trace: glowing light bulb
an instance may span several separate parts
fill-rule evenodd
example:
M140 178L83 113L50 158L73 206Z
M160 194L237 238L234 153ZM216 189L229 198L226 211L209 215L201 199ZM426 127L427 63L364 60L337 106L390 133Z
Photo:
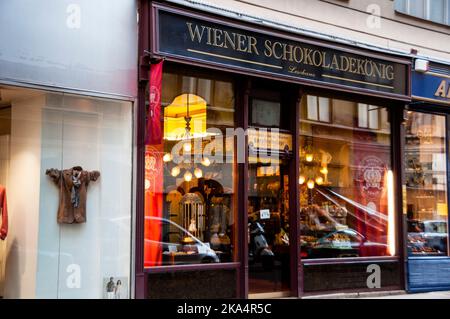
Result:
M300 175L299 179L299 183L300 185L304 184L305 180L305 177L302 175Z
M194 174L196 178L201 178L203 175L203 173L201 169L200 168L196 168L194 171Z
M321 173L325 175L328 174L328 170L326 166L325 166L321 168L320 171Z
M305 156L306 161L308 162L312 162L313 160L313 154L309 153L308 152Z
M190 182L192 179L192 173L190 171L186 171L184 175L184 179L185 181Z
M202 165L206 167L210 166L211 163L208 157L204 157L201 163L202 163Z
M149 180L147 179L145 179L145 190L148 190L150 188L151 184Z
M313 180L311 179L309 179L307 183L307 187L310 189L313 189L315 184Z
M192 150L192 146L190 142L189 140L189 142L185 142L183 145L183 150L186 152L190 152Z
M172 154L170 153L166 153L165 155L164 153L163 160L164 162L168 162L172 161Z
M316 176L315 183L318 185L322 185L324 181L323 178L324 177L319 176L317 178Z
M180 172L180 168L177 166L176 166L172 168L171 171L171 175L174 177L178 176Z

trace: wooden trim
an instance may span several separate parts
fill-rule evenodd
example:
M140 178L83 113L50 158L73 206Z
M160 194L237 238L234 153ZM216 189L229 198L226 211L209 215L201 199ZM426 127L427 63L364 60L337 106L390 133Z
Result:
M425 74L438 77L443 78L450 79L450 75L437 73L436 72L428 71L426 72L425 73Z
M135 126L136 146L136 177L135 181L136 197L135 228L135 247L134 251L135 257L135 299L145 299L148 295L147 278L144 271L144 227L145 213L144 209L145 191L144 187L145 167L145 116L146 112L145 97L147 82L146 77L142 75L149 72L149 65L141 64L139 70L140 76L140 80L138 84L138 97L136 111L137 113L135 117L137 122ZM150 5L149 1L142 0L138 2L139 8L139 30L138 51L140 56L146 56L145 51L148 50L150 42L150 31L151 25Z
M278 81L292 83L300 85L310 86L330 90L335 90L339 92L344 92L382 98L387 98L407 102L411 101L411 97L407 95L395 94L396 93L379 92L362 88L351 88L353 87L338 84L306 79L298 78L286 75L278 76L266 72L255 70L249 70L242 68L219 63L184 57L160 52L156 50L155 54L164 55L167 61L175 62L214 69L221 71L226 71L235 73Z
M306 297L310 297L335 294L346 294L366 292L384 292L400 290L404 290L401 286L395 285L393 286L387 286L383 288L377 289L364 288L352 289L345 289L327 290L321 291L305 292L303 296ZM315 299L313 298L307 298L310 299Z
M445 114L445 132L446 134L445 139L446 161L447 188L446 191L447 203L449 203L450 201L450 196L449 191L450 181L449 176L450 178L449 167L450 169L449 156L450 155L449 144L450 116L447 112L447 114ZM448 226L450 223L450 215L448 212L448 207L447 209L447 256L445 257L448 257L450 253L450 245L449 230Z
M372 262L376 263L399 262L401 258L397 257L356 257L352 258L331 258L309 259L305 259L301 261L304 266L313 265L336 264L354 264Z
M289 233L290 243L290 264L291 296L300 297L303 293L303 275L300 268L302 267L300 258L300 232L299 227L300 213L299 196L300 198L298 181L300 172L299 171L299 132L300 106L301 94L300 90L296 90L293 88L290 96L289 103L293 109L290 123L292 136L292 141L293 157L289 164L289 205L290 209L289 213L290 235Z
M283 298L292 296L290 291L280 291L282 292L278 292L260 293L253 293L248 295L248 299L268 299Z
M248 298L249 287L248 280L249 273L248 260L248 214L247 210L248 186L248 136L245 134L244 145L244 153L245 163L238 163L238 217L239 241L240 270L238 296L240 298ZM247 78L243 78L239 85L238 96L238 102L236 112L237 119L236 123L245 131L248 129L249 113L249 98L251 86L251 81Z
M144 271L146 274L159 273L177 272L182 271L204 271L213 270L232 269L236 269L240 266L240 262L233 262L229 263L205 264L192 264L172 266L160 266L145 268Z
M405 244L407 239L407 235L404 230L406 226L405 220L403 202L403 196L404 174L405 170L404 165L404 150L405 128L403 124L404 118L404 106L397 109L389 108L391 123L391 146L392 152L391 157L392 167L394 178L394 187L396 220L396 254L399 258L399 262L403 265L400 267L401 285L404 289L407 283L406 274L407 270L406 265L407 248Z
M412 99L422 101L429 102L433 103L440 104L450 105L450 101L446 101L435 99L429 98L413 95L412 94Z

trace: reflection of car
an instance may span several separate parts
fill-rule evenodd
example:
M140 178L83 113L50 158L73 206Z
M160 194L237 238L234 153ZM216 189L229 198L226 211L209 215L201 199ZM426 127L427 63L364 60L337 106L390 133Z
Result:
M190 264L199 263L218 263L220 260L215 251L210 248L209 244L204 243L194 236L187 230L174 222L164 218L156 217L146 217L146 221L150 219L153 225L157 225L164 235L162 241L158 241L147 239L145 239L145 247L146 251L152 251L162 254L162 264L165 265ZM178 240L176 241L170 241L168 235L163 233L167 233L169 229L171 234L175 233Z
M367 240L366 237L355 230L351 229L342 229L344 230L339 230L326 234L322 237L312 241L311 238L303 244L302 249L303 254L301 255L305 258L330 258L349 257L380 256L385 255L387 250L387 244L374 242Z

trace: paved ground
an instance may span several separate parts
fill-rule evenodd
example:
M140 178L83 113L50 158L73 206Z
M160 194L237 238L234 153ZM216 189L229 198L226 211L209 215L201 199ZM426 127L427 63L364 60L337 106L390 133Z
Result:
M450 299L450 291L445 291L441 292L434 292L424 293L406 294L394 295L375 297L364 297L364 299L370 298L373 299Z
M423 293L407 294L405 291L399 290L395 291L377 292L344 293L330 294L325 295L307 296L303 297L303 299L450 299L450 291L433 292Z

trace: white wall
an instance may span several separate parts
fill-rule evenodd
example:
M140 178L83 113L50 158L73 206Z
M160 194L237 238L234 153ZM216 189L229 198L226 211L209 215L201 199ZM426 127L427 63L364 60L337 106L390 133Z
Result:
M8 184L7 186L8 181L9 171L9 160L10 156L9 154L10 138L10 134L6 135L1 135L0 138L0 185L2 185L8 189ZM3 240L0 240L0 296L4 296L4 285L6 256L6 251L7 239Z
M8 185L8 198L10 226L5 257L6 264L4 298L103 298L104 279L111 276L122 279L125 288L130 286L131 245L132 137L132 103L77 97L65 94L46 93L21 99L16 97L12 102L11 148L9 161L10 169ZM100 178L89 185L87 200L87 222L83 224L57 224L57 212L59 195L58 188L45 174L47 168L67 169L80 164L85 170L100 170Z
M40 95L13 101L12 106L11 140L10 157L10 170L8 188L9 233L7 240L7 251L5 275L5 298L33 298L35 294L35 283L36 273L38 228L36 226L39 222L39 191L41 156L41 113L45 100L45 95Z
M137 96L137 0L38 0L14 0L12 1L0 1L0 36L0 81L22 83L42 84L55 87L131 97Z
M58 94L48 94L43 116L41 174L48 168L68 169L74 166L82 166L84 170L99 170L101 174L100 179L89 184L87 200L87 222L83 224L57 225L56 216L58 201L58 189L48 177L42 175L41 180L39 235L39 251L37 277L36 296L40 298L103 298L103 279L112 276L130 278L131 246L131 127L131 103L97 100Z

